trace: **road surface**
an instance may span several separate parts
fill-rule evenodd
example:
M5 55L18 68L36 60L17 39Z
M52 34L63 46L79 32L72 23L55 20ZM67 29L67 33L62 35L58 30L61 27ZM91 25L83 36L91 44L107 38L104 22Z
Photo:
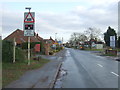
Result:
M63 67L66 71L67 69L67 74L62 81L62 88L118 88L118 77L119 79L118 70L118 62L111 59L109 59L105 57L95 55L87 51L78 50L67 48L65 61L63 63L62 69Z

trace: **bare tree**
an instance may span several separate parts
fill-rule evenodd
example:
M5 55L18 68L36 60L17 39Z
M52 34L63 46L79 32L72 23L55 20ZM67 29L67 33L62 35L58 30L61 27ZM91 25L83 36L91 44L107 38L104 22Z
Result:
M84 30L85 36L86 34L89 40L92 39L96 39L94 38L100 39L100 38L102 34L101 35L101 30L96 28L90 27L85 31Z
M82 43L83 43L88 40L87 36L83 33L79 33L78 37L78 41Z
M87 36L83 33L73 33L71 36L70 40L69 41L71 44L76 46L80 44L78 43L83 43L88 40Z

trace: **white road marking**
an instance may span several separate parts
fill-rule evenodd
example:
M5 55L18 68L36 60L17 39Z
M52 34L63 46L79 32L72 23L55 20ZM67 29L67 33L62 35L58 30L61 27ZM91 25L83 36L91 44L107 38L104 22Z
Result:
M103 67L101 64L97 64L98 66Z
M119 75L113 72L110 72L113 74L117 76L119 76Z

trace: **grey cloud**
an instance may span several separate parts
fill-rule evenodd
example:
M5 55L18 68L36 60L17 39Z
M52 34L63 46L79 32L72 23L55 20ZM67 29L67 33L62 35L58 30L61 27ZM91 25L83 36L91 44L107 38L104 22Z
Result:
M111 26L116 29L117 25L117 3L112 3L108 4L98 5L99 6L94 5L88 8L85 7L85 10L84 8L79 10L80 9L74 8L71 12L63 13L53 13L55 12L49 13L51 12L45 13L36 13L36 31L39 31L40 35L43 33L48 33L48 35L53 34L56 32L59 33L63 34L65 36L64 34L69 34L73 32L82 32L89 27L92 27L101 28L104 33L108 26ZM22 29L23 27L23 13L19 13L10 14L14 12L9 12L8 14L4 13L3 18L3 32L4 34L9 33L14 30L18 28Z

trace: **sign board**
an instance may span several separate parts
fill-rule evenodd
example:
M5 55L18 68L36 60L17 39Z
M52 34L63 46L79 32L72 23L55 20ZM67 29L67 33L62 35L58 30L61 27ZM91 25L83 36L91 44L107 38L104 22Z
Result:
M36 44L34 48L35 50L35 52L40 52L40 44Z
M25 12L24 15L24 23L34 23L35 21L35 13L33 12Z
M33 12L25 12L24 15L24 36L34 36L35 27L35 23L34 25L35 21L35 13Z
M115 36L110 36L110 47L116 48L115 47Z
M58 43L57 42L53 43L57 45Z
M56 44L53 44L52 47L56 47Z
M57 42L60 44L63 42L59 41Z
M58 41L59 46L61 44L63 43L60 41Z

